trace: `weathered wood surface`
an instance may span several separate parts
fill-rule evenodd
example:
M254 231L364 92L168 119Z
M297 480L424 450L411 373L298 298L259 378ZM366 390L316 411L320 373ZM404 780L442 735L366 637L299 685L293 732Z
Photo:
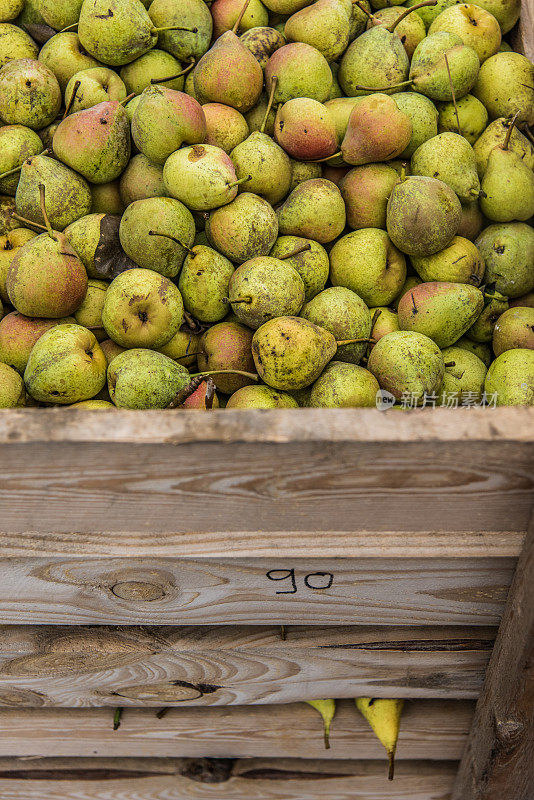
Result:
M534 63L534 5L531 0L522 0L521 7L521 16L517 28L517 30L513 36L513 47L524 54Z
M478 703L474 723L458 776L454 796L455 800L532 800L534 792L534 528L534 518L516 573L487 674L483 691Z
M286 641L281 641L279 628L213 627L164 627L142 628L3 626L0 637L0 704L7 706L95 706L238 705L284 703L320 697L350 698L358 696L466 699L478 697L492 647L495 628L396 628L288 628Z
M4 624L235 624L392 625L498 625L515 565L515 559L398 559L386 558L348 559L281 559L273 557L252 559L78 558L57 559L11 558L0 559L0 618Z
M0 715L0 756L161 757L211 757L222 758L251 757L341 759L383 759L383 748L351 700L338 701L331 733L331 750L324 750L321 719L316 711L304 703L269 706L249 706L226 708L173 708L161 719L156 718L155 709L125 709L119 730L112 731L113 709L52 709L2 708ZM473 716L474 701L430 701L406 701L396 759L458 760L461 756Z
M330 761L278 759L247 759L234 762L186 759L70 759L53 758L40 760L0 759L0 795L3 800L125 800L325 800L449 800L456 764L452 762L399 761L394 782L387 781L385 761Z

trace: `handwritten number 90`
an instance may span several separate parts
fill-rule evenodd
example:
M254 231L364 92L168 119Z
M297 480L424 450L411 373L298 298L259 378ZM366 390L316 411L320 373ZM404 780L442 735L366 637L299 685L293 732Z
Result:
M294 594L298 592L297 578L294 567L291 569L274 569L267 572L266 576L269 580L276 581L288 581L284 586L292 588L286 588L276 592L276 594ZM333 574L329 572L315 572L304 575L303 583L306 588L314 590L323 590L328 589L332 586L334 578Z

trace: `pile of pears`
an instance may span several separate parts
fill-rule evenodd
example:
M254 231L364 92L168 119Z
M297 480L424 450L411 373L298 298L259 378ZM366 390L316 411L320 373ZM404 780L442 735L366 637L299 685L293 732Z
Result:
M199 408L373 407L384 394L398 409L456 396L458 404L534 405L534 65L505 40L520 16L520 0L479 0L478 5L443 0L251 0L0 0L0 407Z

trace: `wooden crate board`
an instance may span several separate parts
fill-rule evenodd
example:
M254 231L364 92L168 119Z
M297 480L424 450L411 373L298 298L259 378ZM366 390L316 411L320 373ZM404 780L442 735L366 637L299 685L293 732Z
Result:
M0 708L0 756L81 757L185 757L244 758L253 757L339 759L382 759L385 755L382 747L352 701L339 701L331 733L331 748L326 751L323 745L322 722L315 710L303 703L274 706L248 706L228 708L173 708L160 720L153 709L128 708L124 711L120 727L116 732L112 728L113 709L54 709ZM458 760L462 754L474 712L474 703L470 701L419 701L406 701L396 759Z
M496 630L492 628L393 627L387 628L288 628L286 641L281 641L279 628L227 627L138 628L5 626L0 631L0 703L9 706L88 706L239 705L284 703L320 697L350 697L358 696L469 699L478 697Z
M0 760L0 795L3 800L133 800L325 800L449 800L456 767L456 762L440 761L436 762L414 761L399 762L394 782L387 781L385 761L297 761L289 759L250 759L220 766L214 775L209 773L213 766L210 762L204 766L197 761L173 759L92 759Z

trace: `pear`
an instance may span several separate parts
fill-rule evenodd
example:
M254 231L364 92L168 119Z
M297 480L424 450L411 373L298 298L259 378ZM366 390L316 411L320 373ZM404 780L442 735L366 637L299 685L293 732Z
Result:
M121 198L125 206L135 201L152 197L165 197L167 193L163 179L163 168L151 162L142 154L136 154L129 162L120 179L119 188Z
M0 117L5 124L14 124L23 125L35 130L40 130L50 124L58 115L62 100L60 87L54 74L41 62L28 58L11 60L0 69Z
M515 348L534 349L534 307L513 307L505 311L498 319L495 325L493 333L493 349L496 356L504 352Z
M399 156L409 144L412 134L412 125L409 117L398 108L393 98L383 94L378 93L362 99L351 112L346 133L341 146L344 161L349 164L358 165L391 159Z
M310 98L296 98L287 102L279 108L276 118L274 130L276 140L288 155L298 160L321 160L334 154L338 148L336 129L333 121L324 105Z
M226 406L227 409L243 409L258 408L262 409L285 408L298 408L298 403L288 394L277 391L267 386L261 385L252 385L241 388L231 395Z
M491 122L473 145L477 163L477 170L480 178L482 178L486 170L490 154L495 147L503 145L512 122L508 119L500 118ZM534 146L513 124L507 147L519 156L529 168L534 169Z
M384 336L391 332L400 330L399 329L397 312L387 307L378 307L370 309L372 320L372 325L370 338L376 341L370 345L373 347L375 343Z
M78 21L79 16L83 0L39 0L39 10L45 22L51 27L58 30L75 25Z
M153 270L171 279L177 276L195 237L195 224L191 212L178 200L165 197L157 197L138 200L129 205L122 217L119 230L120 242L126 254L140 267Z
M322 177L322 168L320 163L298 161L294 159L290 159L292 172L291 177L290 192L292 192L298 185L307 181Z
M447 102L453 100L453 95L457 100L469 93L476 82L480 67L480 63L476 53L470 46L464 45L458 35L444 31L440 31L426 37L417 47L412 58L409 75L410 82L414 89L435 101Z
M438 111L432 101L423 95L416 92L401 92L392 96L399 110L408 116L412 125L412 133L409 143L399 156L402 158L410 158L420 145L438 134Z
M21 374L23 374L33 347L42 334L56 325L67 322L74 322L74 319L67 318L56 320L27 317L15 311L6 315L0 322L0 362L7 364Z
M323 732L325 749L330 749L330 728L336 712L336 701L333 699L319 699L306 701L312 707L321 715L323 722Z
M262 93L258 102L250 111L245 113L245 118L249 127L249 131L252 132L261 130L270 136L274 136L274 127L276 112L269 101L268 94Z
M385 163L358 166L349 171L341 180L339 184L340 191L346 206L347 223L352 229L373 228L386 229L386 211L388 199L394 186L398 183L399 179L396 171Z
M58 161L43 155L38 155L25 161L21 170L15 198L17 213L35 223L42 223L42 214L40 204L40 184L45 187L45 208L52 227L60 231L76 220L90 212L92 200L89 185L80 175Z
M429 337L441 348L449 347L468 331L481 312L484 306L484 296L479 289L471 285L442 281L419 284L401 298L398 307L398 318L400 330L415 331Z
M440 31L452 32L460 36L464 44L473 48L477 54L481 63L491 56L498 52L501 42L501 30L498 22L493 15L478 5L461 3L445 9L432 23L428 31L428 36Z
M428 282L442 281L480 286L484 275L485 265L475 244L463 237L455 236L451 243L444 249L428 256L411 256L411 263L423 281Z
M167 343L177 332L183 322L183 302L178 288L168 279L151 270L138 268L127 270L112 281L106 293L102 314L102 321L106 332L111 339L123 347L142 347L157 348Z
M252 258L269 255L278 234L278 225L276 215L269 203L262 198L254 194L246 192L237 196L231 203L218 209L211 213L206 224L206 232L209 244L222 254L235 263L242 263Z
M243 13L244 0L216 0L211 5L210 9L213 21L213 39L217 39L224 33L233 29L238 22L238 30L245 31L267 25L269 20L269 15L267 10L260 0L250 0L246 5Z
M484 229L475 242L484 261L486 268L484 278L485 284L494 284L497 291L510 298L515 298L534 290L534 274L532 267L534 260L534 230L529 224L518 222L490 225Z
M120 104L115 101L98 104L91 108L68 116L60 123L53 137L53 146L56 157L93 183L100 184L107 183L116 179L122 172L130 159L130 129L126 112Z
M145 349L130 349L116 356L109 365L107 374L109 394L115 406L130 409L141 409L166 408L179 392L189 384L191 378L186 368L161 353Z
M0 236L4 236L15 229L22 227L22 223L17 220L14 216L16 212L14 199L10 196L0 195Z
M470 145L474 145L486 128L488 121L488 114L483 104L470 93L455 102L441 103L439 107L438 126L440 133L447 132L458 133L467 139Z
M290 15L298 11L304 7L310 4L310 0L266 0L264 4L273 14L286 15Z
M228 371L237 370L241 372L254 373L255 367L251 352L252 336L252 330L234 321L224 321L210 327L202 337L200 345L200 353L198 357L198 364L201 371L214 372L212 378L218 390L226 394L231 394L253 382L252 378L239 374L227 374ZM224 370L220 374L216 370Z
M108 337L102 326L102 311L108 284L106 281L92 279L88 281L88 286L86 294L81 304L74 314L74 318L77 324L86 328L91 331L99 342L104 340Z
M120 71L120 77L124 83L128 94L134 93L138 95L151 86L164 82L165 88L178 91L183 91L185 80L181 64L175 57L163 50L154 48L130 63L123 66Z
M120 196L119 184L118 180L108 182L99 184L92 184L90 188L91 190L92 204L91 206L93 213L101 213L109 215L121 216L125 209L125 205Z
M305 299L307 303L324 289L329 276L330 263L328 254L322 245L310 239L293 236L280 236L276 241L270 253L271 257L283 260L294 268L299 274L303 281L305 289Z
M374 90L389 93L396 91L396 85L406 80L408 76L410 62L400 39L394 31L402 18L402 14L388 26L378 25L364 32L349 45L342 58L338 75L339 82L346 96L358 96Z
M233 310L239 321L255 330L269 320L277 317L297 315L304 304L305 298L304 283L296 270L284 261L266 256L251 259L239 266L230 278L228 290L228 298Z
M233 163L230 158L222 149L210 145L202 144L176 150L165 162L163 173L164 184L169 194L182 202L191 210L206 211L217 208L231 202L238 193L238 183Z
M234 273L234 266L229 260L210 247L199 245L194 247L189 251L182 268L178 284L184 303L185 310L202 322L219 322L228 314L228 305L224 302L228 296L229 290L229 284Z
M484 218L477 201L462 205L460 225L456 234L468 239L474 241L480 233L484 225Z
M337 186L331 182L322 178L304 181L297 186L278 210L278 219L280 234L299 236L312 239L323 244L332 241L339 236L345 227L346 217L345 204Z
M365 698L355 698L356 707L368 722L378 738L385 747L389 762L389 771L388 776L389 780L393 780L394 774L394 761L400 725L401 716L405 700L399 699L377 699Z
M424 256L437 252L447 246L456 234L461 219L461 204L453 190L445 183L434 178L415 176L406 179L394 187L389 199L387 209L387 231L394 245L407 255Z
M208 103L202 107L206 121L206 134L205 143L213 145L223 149L228 155L236 147L248 138L249 132L248 124L244 116L234 108L217 103Z
M425 142L414 152L411 162L411 168L412 174L436 178L444 182L454 190L461 202L469 202L477 199L480 193L480 184L476 167L476 158L472 147L463 136L455 133L445 132L440 134Z
M497 406L517 405L528 406L534 406L534 351L530 349L519 348L506 351L497 357L488 370L485 383L485 392L490 397L495 394Z
M11 61L19 59L36 59L39 53L39 49L34 40L23 30L15 25L6 23L0 23L0 68Z
M114 71L102 66L96 66L74 73L68 82L65 91L65 103L69 113L75 113L92 107L102 102L114 101L123 102L127 96L127 91L124 83Z
M484 364L488 368L493 359L491 348L487 343L483 343L475 342L465 336L457 341L454 346L455 348L465 350L477 356Z
M481 67L476 83L473 89L473 94L483 103L492 119L503 117L512 117L518 113L517 124L534 125L534 65L523 55L513 52L499 52L487 59Z
M534 292L529 292L524 295L509 301L509 307L521 307L534 308Z
M92 398L103 388L106 382L106 360L93 333L80 325L64 324L55 326L41 336L32 349L24 374L24 382L29 393L36 400L49 403L68 404Z
M88 69L101 67L99 62L82 49L77 33L66 31L57 34L48 40L41 49L38 60L51 70L58 81L61 91L64 93L69 82L75 74ZM107 97L102 99L123 99Z
M102 273L98 271L95 265L95 258L103 229L105 233L107 225L110 221L105 214L99 213L85 215L69 225L64 231L65 236L68 241L84 265L90 278L98 279L102 277Z
M502 146L495 147L490 153L482 182L482 188L483 192L480 203L482 212L492 221L497 222L525 221L534 215L534 173L516 153L509 149L509 142L512 130L511 124Z
M255 332L252 342L252 353L258 373L265 383L275 389L290 391L302 389L312 384L319 376L326 365L336 353L336 341L332 334L308 321L297 317L288 316L275 318L265 323Z
M302 308L299 316L331 332L336 340L359 339L364 340L360 343L355 342L339 346L336 357L337 361L355 364L359 364L367 349L366 340L370 337L371 325L371 317L368 307L356 293L344 287L336 286L323 290Z
M197 60L208 51L211 42L213 25L210 11L203 0L153 0L149 6L149 15L154 25L160 29L158 40L159 46L182 62ZM176 30L160 30L169 26L178 26Z
M342 56L349 43L350 30L348 9L338 0L316 0L318 1L292 15L285 23L284 34L287 40L291 42L303 42L317 49L329 62L336 61Z
M472 340L477 342L486 343L491 342L497 320L508 308L508 303L506 298L498 293L494 295L485 295L485 301L483 309L473 324L466 332L466 336Z
M372 348L368 362L368 369L377 379L381 388L392 393L398 401L407 394L416 401L421 401L425 394L434 394L442 384L445 368L442 352L433 340L422 334L414 331L399 330L383 336Z
M265 76L266 86L269 91L274 78L277 78L274 96L274 104L285 103L292 99L305 97L324 103L328 98L333 79L331 70L325 57L315 48L303 42L295 42L284 46L275 51L265 66Z
M363 97L336 97L329 100L324 104L328 111L330 116L334 123L336 130L338 141L341 142L345 136L352 111L357 104L362 101Z
M206 135L206 119L203 111L198 102L184 93L158 86L151 86L143 92L132 117L132 137L139 150L153 163L164 164L167 158L184 144L194 145L204 142ZM153 120L157 120L156 126Z
M417 286L422 282L417 276L413 275L408 275L405 280L403 285L396 296L394 300L390 303L390 307L394 310L397 311L399 303L403 296L412 289Z
M497 20L500 26L503 35L509 32L514 26L519 18L521 10L521 0L480 0L477 4L482 8L490 12Z
M200 351L200 346L201 336L190 333L186 330L178 330L176 334L164 345L158 349L158 351L189 368L197 364L197 357ZM104 350L104 342L101 345Z
M244 114L255 106L261 94L263 86L263 72L255 57L241 42L233 31L228 31L218 38L212 47L198 62L194 71L194 83L195 93L202 103L215 102L230 106Z
M242 188L267 200L271 205L275 205L285 198L289 191L292 177L292 169L290 159L284 150L266 134L260 131L254 131L242 143L237 145L230 154L235 167L237 178L240 180L250 176L249 180L242 184Z
M424 23L420 16L416 13L408 16L400 21L395 29L396 34L400 39L410 60L416 47L426 36L426 28ZM391 7L387 6L376 11L366 24L368 29L375 25L390 25L406 10L401 2L401 7L393 6Z
M82 401L68 405L66 408L83 408L89 410L103 410L112 409L115 407L112 403L105 400L97 399L92 399L90 400Z
M279 31L272 27L258 26L245 31L240 37L242 44L249 49L263 69L266 65L271 55L278 49L286 44L286 39Z
M20 407L25 405L26 394L24 384L19 374L12 368L6 364L0 362L0 409Z
M374 228L366 228L346 234L335 243L330 253L331 269L330 277L333 286L343 286L358 294L368 306L388 305L397 295L404 283L406 276L406 262L404 256L392 243L385 231Z
M220 403L216 393L214 391L211 397L211 402L209 399L209 389L207 381L202 381L196 390L191 394L181 403L180 408L206 411L210 409L215 409L220 407Z
M0 237L0 299L7 303L9 300L6 288L6 284L7 274L13 258L20 247L26 242L37 235L35 232L24 228L18 228Z
M0 193L14 195L19 179L19 173L18 169L26 159L42 152L43 146L40 138L34 131L21 125L8 125L0 127L0 175L7 173L12 173L0 179Z

